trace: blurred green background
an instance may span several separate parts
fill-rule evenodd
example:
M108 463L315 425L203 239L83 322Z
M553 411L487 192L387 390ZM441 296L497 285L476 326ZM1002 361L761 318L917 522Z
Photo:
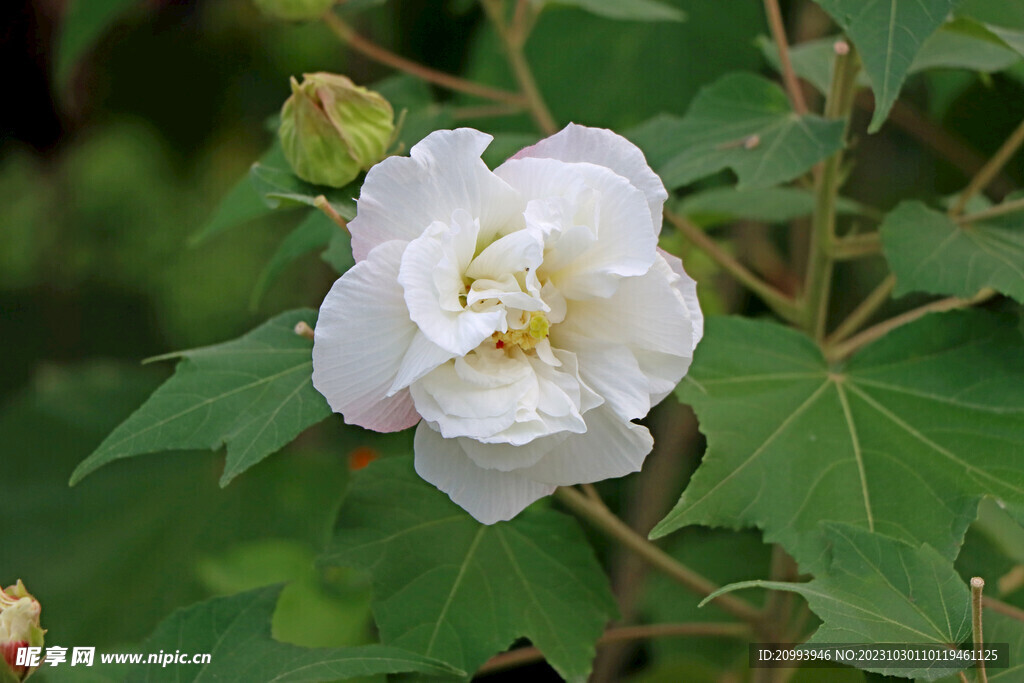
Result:
M294 581L275 623L279 637L310 645L347 644L370 640L365 576L319 573L312 561L328 532L349 475L349 453L366 445L385 451L406 446L406 437L381 441L329 419L222 491L217 486L222 454L165 453L114 463L70 490L66 483L72 469L171 372L170 364L140 365L147 356L234 339L279 310L317 305L336 275L313 253L290 267L254 310L248 302L261 270L300 214L278 213L224 233L194 249L187 245L223 196L273 139L266 124L288 94L288 76L316 70L346 73L358 83L371 84L392 72L351 54L320 24L281 24L263 17L247 0L135 1L75 66L65 87L52 78L66 1L6 2L0 56L10 77L0 121L0 391L0 584L22 579L43 603L49 643L110 648L140 641L174 606L278 580ZM690 17L683 25L615 22L557 6L545 12L526 50L557 119L626 130L660 112L681 114L699 87L732 70L769 71L754 40L767 32L759 0L674 0ZM472 0L406 0L375 3L353 20L361 32L407 57L499 86L512 83L494 36ZM984 78L941 72L910 80L906 98L935 119L954 126L964 147L990 153L1024 114L1024 94L1018 74L998 74ZM861 162L848 187L849 194L885 209L900 198L954 191L965 175L891 124L878 136L857 141ZM465 119L470 100L437 90L431 92L453 121L507 134L510 146L534 136L527 118ZM870 267L840 274L839 296L851 299L872 284ZM820 33L812 14L796 32ZM873 169L882 164L897 170L897 182ZM810 3L792 1L785 8L792 17ZM1007 172L1021 178L1021 163Z

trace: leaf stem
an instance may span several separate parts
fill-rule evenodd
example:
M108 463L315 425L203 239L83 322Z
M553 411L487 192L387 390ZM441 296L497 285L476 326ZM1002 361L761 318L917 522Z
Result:
M1006 140L1000 148L973 178L959 196L957 201L951 208L949 213L954 216L959 215L973 196L987 187L1024 142L1024 121L1022 121Z
M450 90L511 105L526 106L527 102L521 94L495 88L481 84L439 71L400 56L376 44L359 34L331 10L322 16L324 22L336 36L354 50L375 61L412 75Z
M808 109L804 95L797 78L791 62L788 43L781 11L777 0L764 0L764 5L773 39L778 49L784 84L794 110L799 115L808 114Z
M983 628L982 623L984 579L980 577L973 577L970 581L971 592L973 641L977 657L976 666L978 683L987 683L987 676L984 663L983 652Z
M833 345L844 340L859 329L889 298L895 287L896 279L894 275L890 274L871 292L825 340L826 345Z
M495 28L502 42L509 63L520 89L520 95L539 129L547 136L557 132L558 127L540 92L523 51L529 28L527 17L532 10L520 3L516 8L516 16L511 28L505 20L503 0L480 0L484 9Z
M971 306L985 301L995 296L996 291L986 288L973 297L967 299L954 297L938 300L903 313L873 326L841 343L831 346L826 345L825 355L832 362L844 359L860 348L878 339L894 329L911 322L929 313L947 311Z
M848 260L876 254L881 251L881 239L878 232L854 235L832 240L828 246L828 253L834 260Z
M801 299L804 326L819 342L824 338L830 294L834 260L831 250L835 242L836 206L840 184L844 146L824 162L823 168L816 175L816 200L812 221L808 262L804 289ZM858 63L855 51L851 48L845 51L837 51L830 89L825 106L825 117L831 119L845 119L848 125L855 94Z
M954 217L955 221L960 224L964 224L976 222L1020 211L1024 211L1024 198L1006 202L974 213Z
M572 511L643 558L654 567L697 594L707 596L719 589L716 584L676 560L651 542L634 531L602 504L594 501L572 488L560 487L554 495ZM724 610L753 625L761 625L762 613L748 602L730 595L723 595L715 598L714 603Z
M694 622L696 623L675 623L627 626L610 628L597 641L598 645L648 638L698 636L732 638L748 638L751 630L744 624L734 623ZM544 656L537 647L524 647L499 654L487 661L475 674L480 675L492 673L542 660Z
M728 273L758 296L778 315L789 322L796 322L800 320L801 311L795 301L759 278L723 249L701 229L684 216L666 210L663 215L692 243L706 254Z
M347 232L349 232L347 221L341 216L337 212L324 195L318 195L313 202L313 206L321 211L326 215L342 229Z

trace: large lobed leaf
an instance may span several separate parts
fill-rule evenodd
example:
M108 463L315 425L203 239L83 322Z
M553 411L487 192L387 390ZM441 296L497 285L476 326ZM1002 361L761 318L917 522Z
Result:
M798 593L806 599L811 609L824 622L807 644L835 644L912 643L955 647L971 638L971 605L969 589L956 573L951 562L928 545L914 546L858 527L841 524L825 524L822 529L831 549L827 571L809 583L786 583L770 581L750 581L729 586L714 595L744 587L761 587ZM888 666L865 662L855 664L870 671L888 675L934 679L951 673L951 668Z
M932 209L918 201L909 201L901 204L887 215L880 229L884 253L897 279L896 295L917 291L971 298L983 288L989 287L1024 302L1024 213L1009 214L983 221L960 224L944 213Z
M487 526L477 522L414 472L409 458L390 458L371 464L353 483L340 512L338 532L324 561L330 564L352 564L372 571L375 590L374 611L383 642L442 660L470 672L520 637L528 637L545 655L552 666L567 680L585 680L590 670L596 640L616 611L607 581L581 531L571 519L549 510L529 511L510 521Z
M134 413L107 437L93 453L76 468L71 478L72 485L96 469L114 460L163 450L201 448L212 449L227 445L227 460L221 480L222 485L291 441L303 430L327 417L331 412L325 400L312 386L311 342L295 333L295 325L300 321L313 325L316 313L307 309L280 314L237 340L172 355L183 357L174 374Z
M830 367L811 340L800 333L772 323L728 318L710 319L690 373L678 390L680 399L693 405L708 440L708 453L676 506L651 534L658 537L688 524L761 527L767 541L782 543L808 571L820 570L824 543L818 523L822 520L849 523L917 544L928 543L946 557L954 558L981 496L988 495L1014 503L1024 501L1024 345L1012 318L973 311L931 315L898 329L858 353L842 367Z
M460 671L438 661L397 648L375 645L344 648L305 648L276 641L271 636L271 619L282 587L271 586L227 597L215 598L177 611L159 625L154 633L140 648L143 653L163 653L210 654L210 662L203 664L174 664L164 667L157 664L144 664L133 667L126 676L126 681L203 681L228 680L290 683L328 681L386 673L419 672L441 676L460 675Z
M885 120L902 87L909 70L926 39L940 27L960 0L816 0L819 5L829 13L848 35L856 46L875 95L875 109L868 132L876 132Z
M668 188L675 189L730 167L737 174L739 188L757 188L770 187L796 178L818 162L842 148L844 123L840 121L829 121L813 115L799 116L793 112L785 94L777 85L759 76L739 73L728 75L701 90L683 118L660 117L635 130L631 138L642 148Z

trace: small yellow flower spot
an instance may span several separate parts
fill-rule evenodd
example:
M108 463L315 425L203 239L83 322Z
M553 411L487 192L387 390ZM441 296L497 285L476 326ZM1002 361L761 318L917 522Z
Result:
M496 332L492 335L496 348L501 349L514 345L519 347L524 351L529 351L536 347L538 343L548 336L551 324L543 312L536 311L529 314L529 320L523 329L511 329L504 333Z

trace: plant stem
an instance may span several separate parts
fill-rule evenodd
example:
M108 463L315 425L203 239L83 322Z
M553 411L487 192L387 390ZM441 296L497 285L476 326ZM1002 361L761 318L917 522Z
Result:
M878 232L850 236L832 240L828 247L829 255L835 260L844 260L873 255L879 253L881 249L881 239Z
M1016 607L990 597L985 596L983 600L983 606L992 610L1020 621L1024 622L1024 611Z
M826 345L833 345L844 340L862 326L889 298L896 284L896 279L894 275L890 274L866 297L832 333L826 340Z
M987 676L984 663L983 652L983 630L982 621L984 580L980 577L974 577L970 580L972 611L972 622L973 640L977 658L976 666L978 683L987 683Z
M969 214L954 217L957 223L964 224L980 221L1020 211L1024 211L1024 198L1022 198L1003 203L984 210Z
M973 196L987 187L1024 142L1024 121L1022 121L1006 140L1000 148L974 177L961 193L957 201L950 209L950 215L959 215Z
M701 636L731 638L747 638L750 634L750 628L743 624L731 623L698 622L694 623L662 624L627 626L608 629L597 641L598 645L640 639L677 636ZM537 647L524 647L494 656L477 671L476 675L487 674L530 663L543 660L544 656Z
M938 300L911 310L875 325L845 341L830 347L826 345L826 357L831 361L837 361L846 358L858 349L883 336L892 330L915 320L929 313L946 311L971 306L985 301L997 294L993 290L986 288L973 297L968 299L954 297Z
M719 588L716 584L676 560L651 542L634 531L602 504L595 502L572 488L560 487L554 495L576 514L642 557L653 566L692 591L703 596L709 595ZM724 595L714 599L713 604L753 625L759 625L762 618L761 612L745 600L729 595Z
M343 217L339 215L324 195L319 195L314 199L313 206L325 214L343 230L349 232L347 222Z
M764 0L764 4L773 39L778 49L783 79L786 90L795 112L801 116L809 112L804 95L796 76L790 57L789 48L778 0Z
M400 56L372 42L359 34L331 10L323 15L323 20L330 30L352 49L375 61L451 90L511 105L526 106L527 102L521 94L494 88L436 70Z
M539 129L547 136L557 132L558 127L539 90L523 51L528 29L525 17L529 11L517 5L517 16L514 26L510 28L504 18L504 4L502 0L481 0L483 7L501 39L510 65L528 109Z
M816 201L812 221L808 263L803 294L801 298L804 326L819 342L824 338L834 262L830 249L835 241L836 203L841 182L840 173L845 146L824 162L824 166L816 176ZM825 117L831 119L845 119L848 124L855 93L858 62L855 52L851 48L847 53L837 54L830 89L825 106Z
M453 120L460 120L503 116L520 113L525 107L522 105L515 105L498 103L496 104L488 105L457 107L452 112Z
M684 216L666 210L663 215L692 243L704 252L722 268L759 297L776 313L789 322L797 322L800 318L801 313L795 301L788 297L759 278L723 249L701 229Z

